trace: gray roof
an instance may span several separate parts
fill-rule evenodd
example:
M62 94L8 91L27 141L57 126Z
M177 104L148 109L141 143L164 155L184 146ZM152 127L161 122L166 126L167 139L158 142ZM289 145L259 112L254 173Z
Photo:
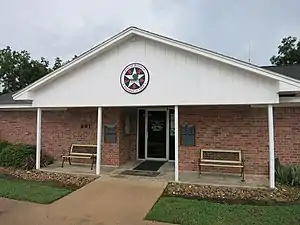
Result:
M262 66L261 68L269 70L274 72L279 73L284 75L295 79L300 80L300 64L296 64L298 65L293 65L275 66Z
M8 94L4 94L0 95L0 104L30 104L33 102L30 100L13 100L12 95L14 94L10 93L6 93Z

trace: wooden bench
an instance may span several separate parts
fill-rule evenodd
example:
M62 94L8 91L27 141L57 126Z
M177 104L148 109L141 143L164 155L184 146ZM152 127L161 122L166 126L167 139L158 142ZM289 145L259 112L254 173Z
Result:
M201 167L203 166L220 167L224 167L239 168L241 169L241 173L242 181L244 181L244 160L242 156L242 151L240 150L227 150L205 149L201 149L200 151L199 164L199 177L201 174Z
M72 165L71 163L71 159L90 159L91 161L91 171L96 161L96 159L97 145L88 145L76 144L72 144L68 154L62 154L61 159L62 157L62 162L61 167L63 167L66 160L68 160L70 165Z

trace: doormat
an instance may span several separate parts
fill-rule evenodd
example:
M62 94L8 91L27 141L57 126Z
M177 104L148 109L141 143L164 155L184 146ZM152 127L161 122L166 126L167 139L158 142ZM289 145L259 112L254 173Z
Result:
M151 177L155 177L159 175L160 173L161 172L153 171L144 171L138 170L140 171L134 170L125 170L123 171L119 174L126 175L141 176Z
M149 161L147 160L141 163L137 166L134 168L132 169L134 170L151 171L158 171L162 165L163 166L165 163L165 161Z

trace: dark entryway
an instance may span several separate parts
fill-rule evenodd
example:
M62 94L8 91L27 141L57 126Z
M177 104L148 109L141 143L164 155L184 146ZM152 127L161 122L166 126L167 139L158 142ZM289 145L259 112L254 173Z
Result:
M174 113L174 109L169 109L163 108L161 109L139 109L138 112L139 117L138 128L138 148L137 150L139 159L166 160L175 160L175 144Z
M166 117L166 111L148 111L148 136L147 143L148 141L147 150L147 158L159 158L166 159L166 122L167 124Z
M145 157L145 147L146 139L145 128L145 124L146 110L142 109L140 109L139 112L139 122L138 127L139 125L138 134L138 158L140 159L144 159Z

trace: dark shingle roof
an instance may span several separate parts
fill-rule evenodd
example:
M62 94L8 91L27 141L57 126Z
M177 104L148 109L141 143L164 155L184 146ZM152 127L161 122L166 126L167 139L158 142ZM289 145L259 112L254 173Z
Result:
M298 65L293 65L275 66L262 66L261 68L269 70L274 72L279 73L281 74L295 79L300 80L300 64L296 64Z
M12 95L14 94L10 93L6 93L8 94L4 94L0 95L0 105L3 104L30 104L33 102L30 100L13 100Z

